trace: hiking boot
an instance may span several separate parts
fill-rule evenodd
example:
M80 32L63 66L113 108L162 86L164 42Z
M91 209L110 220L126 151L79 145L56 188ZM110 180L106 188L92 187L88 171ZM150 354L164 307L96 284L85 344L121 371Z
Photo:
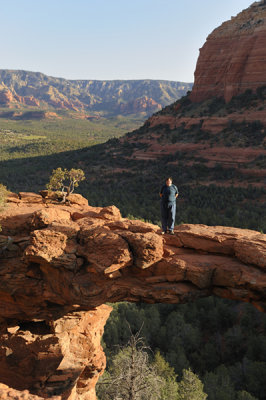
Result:
M174 235L174 231L172 230L170 231L169 232L170 235Z

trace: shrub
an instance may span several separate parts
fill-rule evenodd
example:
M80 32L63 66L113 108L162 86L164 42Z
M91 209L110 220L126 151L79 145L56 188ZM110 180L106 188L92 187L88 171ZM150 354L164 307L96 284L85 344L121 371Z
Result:
M48 190L53 190L60 191L62 198L62 202L65 203L70 194L74 192L75 187L79 187L79 183L85 179L85 175L83 170L79 169L73 169L69 170L65 169L63 170L59 167L53 171L48 184L46 185Z

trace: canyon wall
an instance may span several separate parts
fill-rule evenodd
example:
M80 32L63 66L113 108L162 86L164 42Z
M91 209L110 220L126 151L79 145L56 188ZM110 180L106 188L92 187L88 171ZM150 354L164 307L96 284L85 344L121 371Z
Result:
M247 9L243 11L229 21L225 22L219 27L214 30L208 37L205 44L201 49L196 68L194 86L190 97L193 102L199 102L212 97L224 97L228 102L233 96L243 92L247 89L255 89L266 84L266 76L265 72L266 66L266 2L264 0L253 4Z

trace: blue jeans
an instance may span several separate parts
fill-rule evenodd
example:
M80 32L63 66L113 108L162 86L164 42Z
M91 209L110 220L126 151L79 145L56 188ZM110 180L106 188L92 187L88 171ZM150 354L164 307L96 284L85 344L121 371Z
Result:
M171 232L174 228L176 212L176 202L165 203L161 201L161 216L162 226L162 230L166 232L167 231L167 227Z

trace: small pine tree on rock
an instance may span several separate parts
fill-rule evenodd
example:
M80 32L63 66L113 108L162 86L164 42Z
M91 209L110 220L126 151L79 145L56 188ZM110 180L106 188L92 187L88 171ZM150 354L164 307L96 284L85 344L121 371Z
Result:
M74 192L75 187L78 187L80 182L85 179L85 175L83 170L79 169L70 169L72 170L63 169L59 167L53 171L48 184L46 186L48 190L52 190L59 191L62 198L62 202L65 203L70 194Z

